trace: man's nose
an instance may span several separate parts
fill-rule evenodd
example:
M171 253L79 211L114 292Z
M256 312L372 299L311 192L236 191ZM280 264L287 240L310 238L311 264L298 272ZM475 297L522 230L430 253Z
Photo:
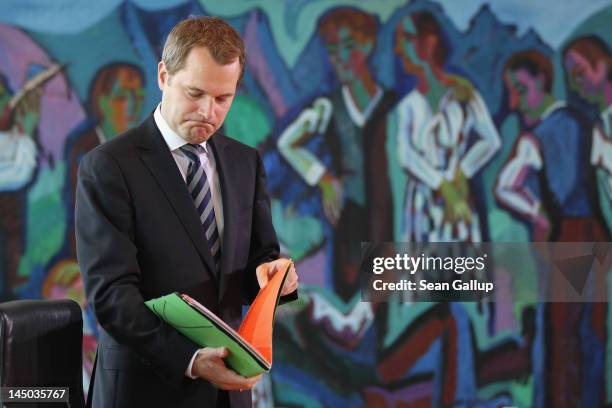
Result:
M209 95L205 95L199 102L198 107L198 113L204 117L206 119L210 119L212 113L214 101L213 100Z

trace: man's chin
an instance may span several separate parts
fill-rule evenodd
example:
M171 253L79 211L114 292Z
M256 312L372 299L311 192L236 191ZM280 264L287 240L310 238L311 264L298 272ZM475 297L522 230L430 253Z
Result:
M214 133L214 128L212 131L204 127L196 127L189 129L187 138L185 138L189 143L194 144L200 144L209 139Z

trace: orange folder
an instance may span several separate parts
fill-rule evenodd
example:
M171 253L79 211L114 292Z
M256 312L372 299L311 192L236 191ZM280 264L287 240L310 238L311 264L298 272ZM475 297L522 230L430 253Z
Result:
M272 361L273 328L275 311L279 299L282 286L288 273L293 264L290 260L283 273L277 273L271 278L266 286L262 288L251 305L241 325L238 330L238 334L260 353L263 358L271 365Z

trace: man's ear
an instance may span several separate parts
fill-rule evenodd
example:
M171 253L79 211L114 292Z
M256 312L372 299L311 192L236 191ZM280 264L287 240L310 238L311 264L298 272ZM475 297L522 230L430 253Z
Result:
M163 61L158 62L158 86L161 91L163 91L166 84L168 83L169 75L165 65Z

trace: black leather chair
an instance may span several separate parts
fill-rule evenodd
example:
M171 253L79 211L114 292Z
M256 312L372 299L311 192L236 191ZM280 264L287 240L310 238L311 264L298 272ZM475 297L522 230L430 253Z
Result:
M83 326L81 310L77 302L67 300L20 300L7 302L0 304L0 387L69 387L69 404L62 404L74 408L81 408L85 406L82 379L82 348ZM58 403L34 405L19 403L15 407L34 406L62 406Z

